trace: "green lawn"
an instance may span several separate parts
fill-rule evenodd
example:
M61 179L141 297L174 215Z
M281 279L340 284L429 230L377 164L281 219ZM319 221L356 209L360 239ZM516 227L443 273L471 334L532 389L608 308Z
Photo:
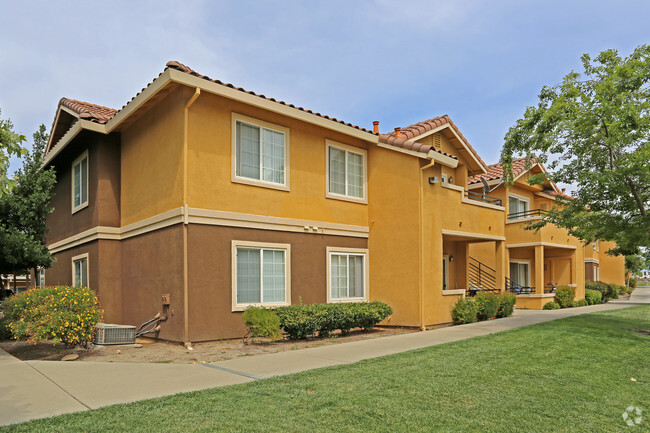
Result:
M361 362L351 365L327 368L239 385L110 407L6 427L0 431L59 432L101 431L106 432L210 432L215 431L238 432L250 431L287 432L415 432L422 431L493 432L581 432L650 431L650 337L636 333L631 329L650 329L650 305L568 318L501 333ZM633 429L625 425L621 415L630 404L644 409L644 421Z

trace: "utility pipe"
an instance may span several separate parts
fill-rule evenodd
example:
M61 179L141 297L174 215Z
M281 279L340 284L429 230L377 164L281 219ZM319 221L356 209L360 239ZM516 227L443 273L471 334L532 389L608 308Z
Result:
M188 349L192 350L191 342L189 339L189 286L188 263L188 194L188 158L189 136L189 110L201 93L200 87L197 87L193 95L184 108L184 125L183 148L183 211L184 215L183 222L183 287L184 313L184 344Z
M420 168L421 172L420 179L420 190L419 213L419 236L418 238L420 246L419 263L419 285L420 321L420 329L425 332L426 328L424 321L424 274L424 268L423 259L425 251L425 247L423 239L423 230L424 212L423 208L424 196L424 170L434 166L435 162L432 158L430 163Z

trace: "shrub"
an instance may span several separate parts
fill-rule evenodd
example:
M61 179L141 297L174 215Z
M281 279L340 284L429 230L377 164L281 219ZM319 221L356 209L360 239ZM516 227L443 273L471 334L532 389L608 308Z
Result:
M573 287L565 286L560 286L556 288L555 297L555 302L562 308L566 308L571 307L573 301L575 297L575 290Z
M10 329L8 325L7 319L3 317L0 317L0 341L8 340L12 338L12 334Z
M602 295L600 291L590 289L586 289L585 292L585 298L586 302L590 305L600 304L602 300Z
M36 288L13 296L5 300L2 305L5 315L14 338L18 339L25 338L34 342L48 340L55 342L62 342L69 346L88 342L92 340L95 324L101 320L102 313L95 295L89 288L57 286L51 287Z
M610 289L608 284L598 281L585 281L585 289L596 290L601 293L601 303L605 303L610 299Z
M478 307L472 299L459 298L452 310L452 319L454 324L475 323L477 320Z
M496 318L497 313L499 309L500 304L500 300L497 294L480 292L476 294L474 299L477 309L477 320L480 321Z
M245 326L248 327L250 338L260 338L279 339L282 335L280 331L280 319L274 312L263 307L258 307L250 306L242 313L242 319Z
M614 299L618 299L619 295L619 285L615 284L607 284L607 288L606 293L607 300Z
M277 308L275 311L280 320L281 326L288 335L289 339L303 339L314 336L320 325L320 319L314 313L311 305L293 305Z
M573 306L577 307L581 307L589 305L587 301L585 299L581 299L573 302Z
M510 317L513 313L516 300L516 294L509 292L503 292L498 295L500 303L499 302L499 307L496 318Z
M372 302L323 304L297 305L277 308L275 311L280 320L280 325L287 333L290 339L302 339L312 337L317 333L322 337L329 336L331 332L338 329L345 335L353 328L362 328L367 331L392 314L392 308L383 302L374 301Z
M543 310L552 310L559 309L561 308L559 304L558 303L554 301L551 301L543 305Z
M632 289L636 288L638 283L638 280L636 278L632 277L630 277L629 280L629 287Z

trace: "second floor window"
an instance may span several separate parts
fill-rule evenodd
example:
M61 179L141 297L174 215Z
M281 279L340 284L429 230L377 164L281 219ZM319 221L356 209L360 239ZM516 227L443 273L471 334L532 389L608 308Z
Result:
M509 213L508 217L511 219L523 218L527 216L527 212L529 211L529 201L522 198L516 196L510 195L509 198Z
M88 153L86 152L73 162L72 169L72 211L73 213L88 205Z
M284 132L242 121L236 121L236 176L275 184L286 185L285 166L286 157L285 136Z
M344 148L328 145L328 194L335 198L340 197L350 198L355 201L361 201L366 199L366 178L365 155L361 149L357 152Z

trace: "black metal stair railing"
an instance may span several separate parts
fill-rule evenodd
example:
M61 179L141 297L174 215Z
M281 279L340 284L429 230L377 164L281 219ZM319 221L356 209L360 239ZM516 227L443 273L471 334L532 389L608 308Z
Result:
M497 288L496 271L492 268L470 256L469 258L468 288L466 292L467 296L474 296L481 291L487 292L498 293L501 291Z
M531 294L535 292L535 286L524 286L517 283L505 276L505 281L506 291L508 291L519 295L524 294Z

